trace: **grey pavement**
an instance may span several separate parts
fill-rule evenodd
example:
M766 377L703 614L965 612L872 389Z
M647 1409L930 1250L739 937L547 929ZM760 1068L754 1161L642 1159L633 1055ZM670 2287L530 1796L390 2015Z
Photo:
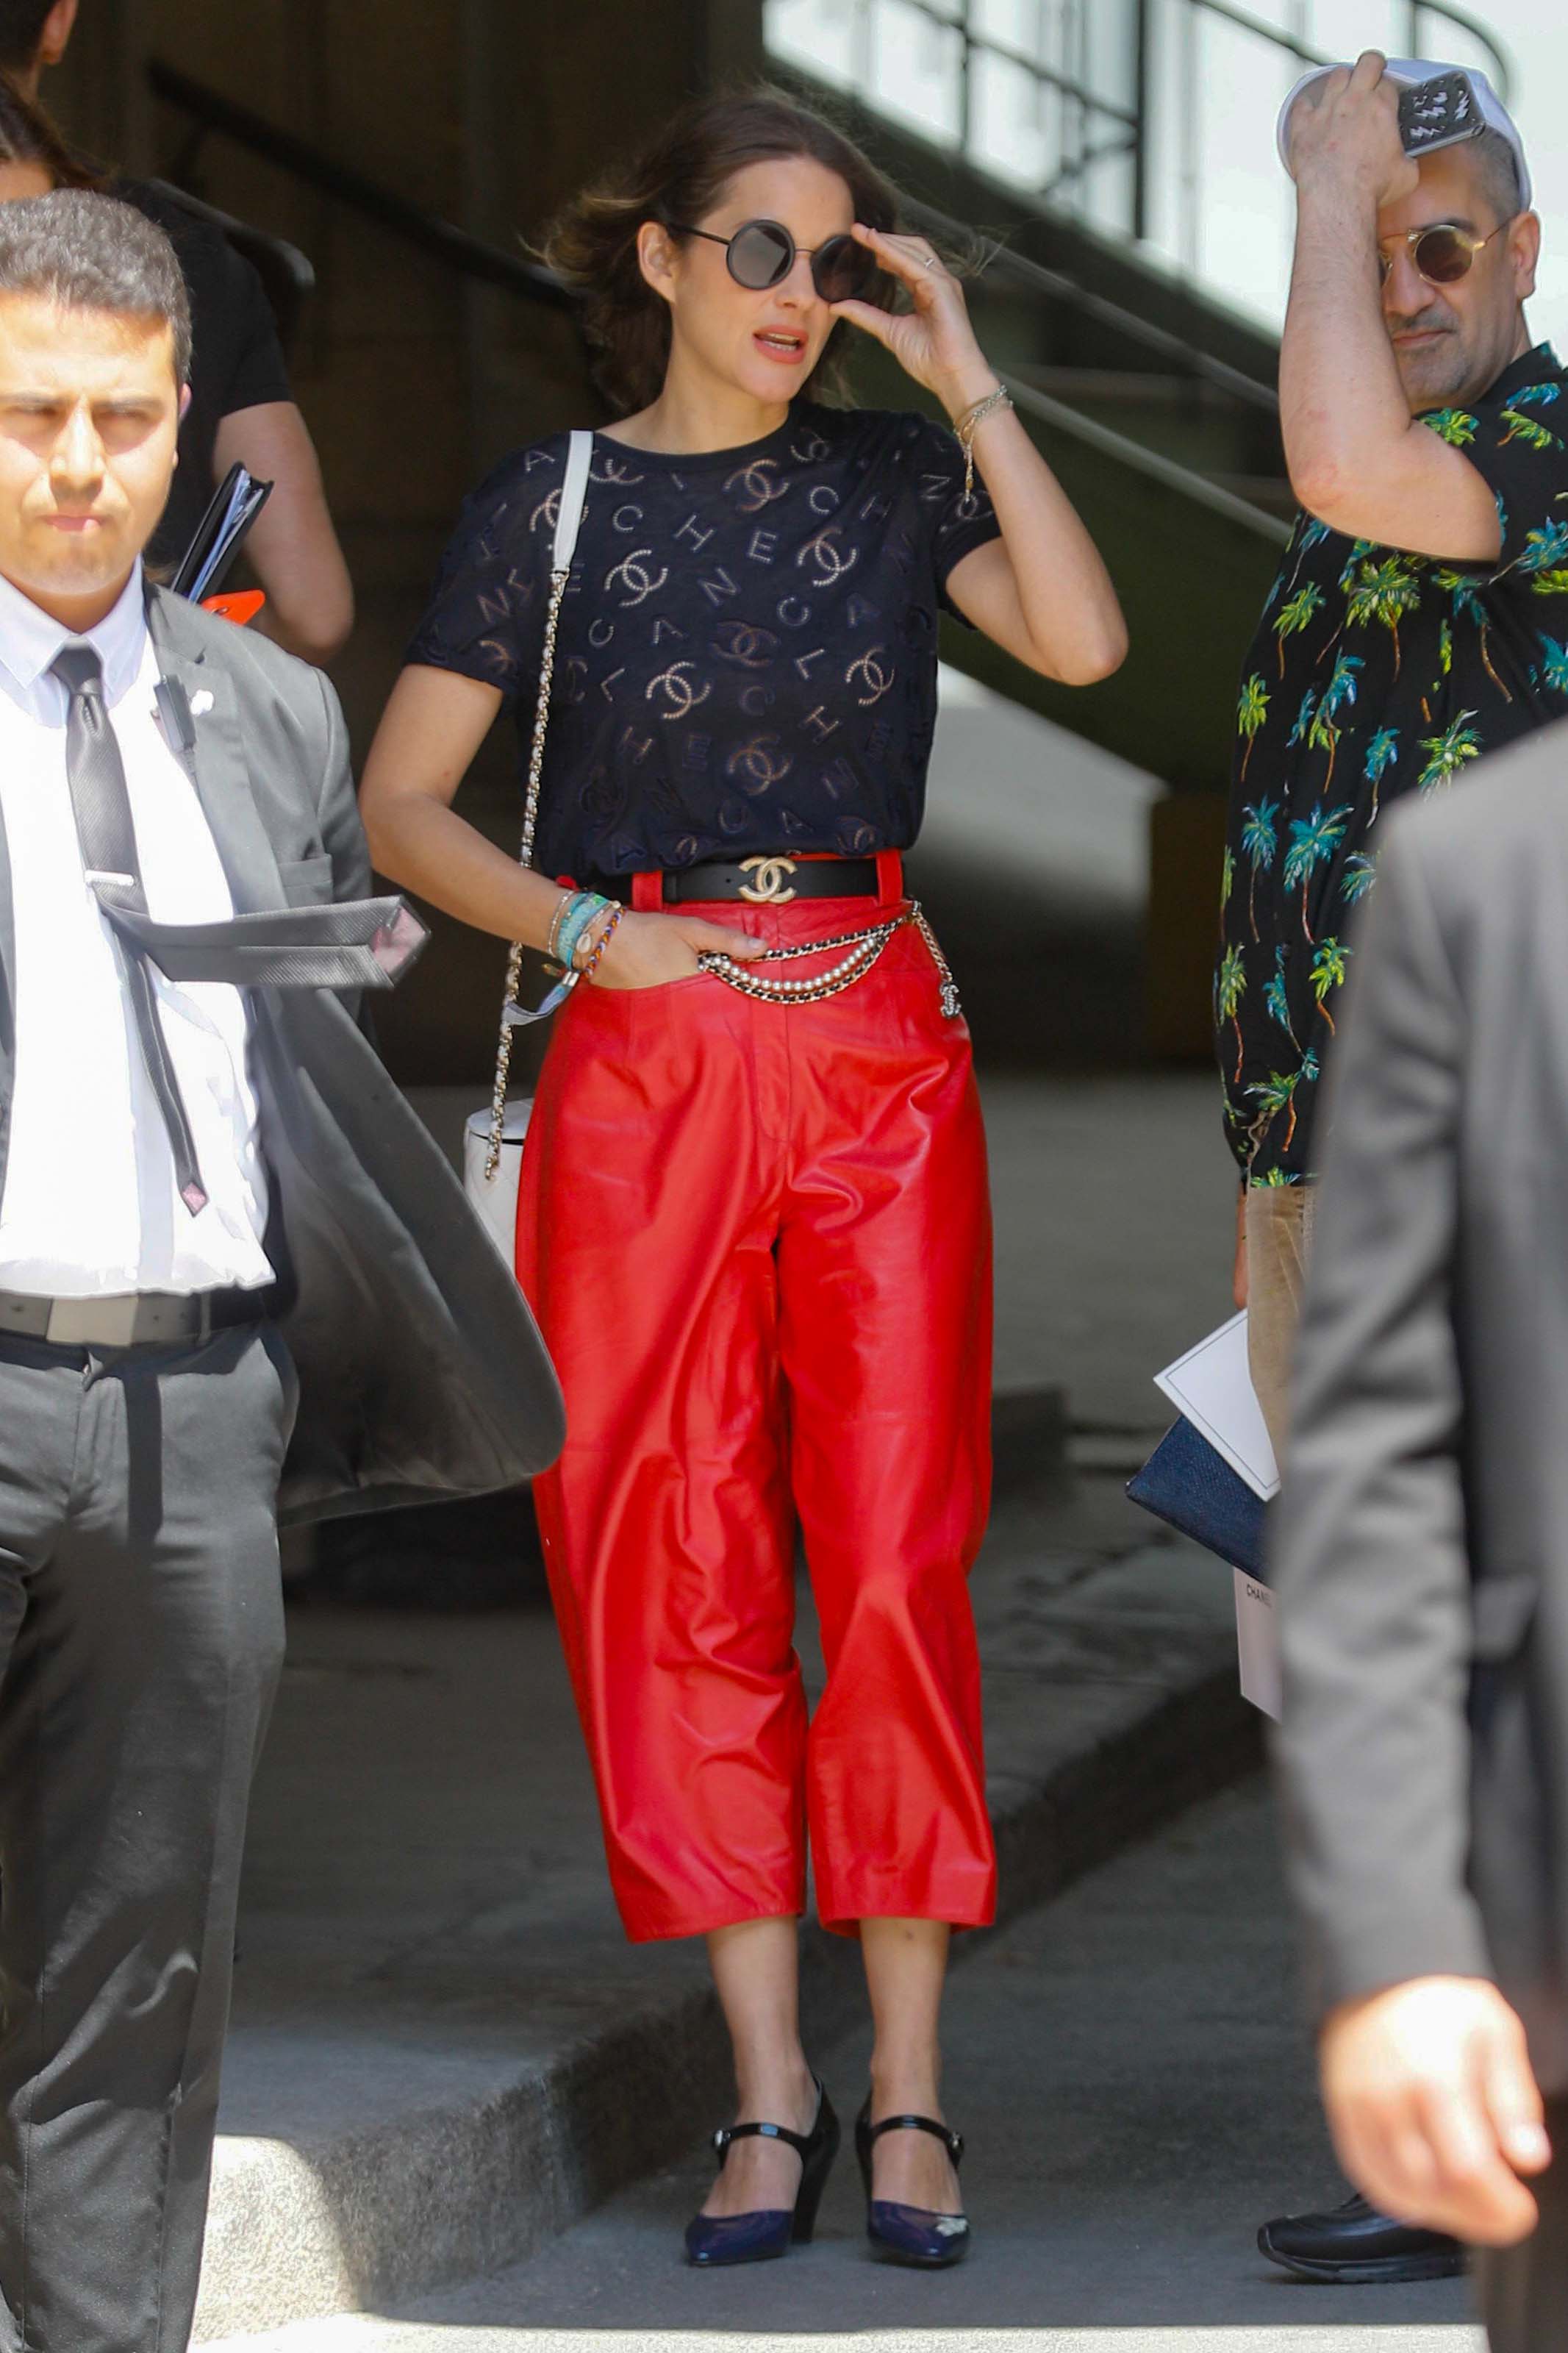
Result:
M289 1663L258 1789L242 1915L241 1954L198 2334L209 2338L387 2302L527 2256L639 2174L666 2163L724 2094L723 2042L699 1953L680 1947L626 1947L609 1904L591 1789L552 1621L538 1603L480 1617L316 1605L291 1609ZM989 1785L1002 1846L1004 1899L1016 1914L1241 1769L1256 1752L1255 1722L1236 1697L1228 1572L1132 1512L1118 1485L1163 1416L1146 1375L1225 1314L1230 1189L1207 1081L987 1082L998 1224L999 1385L1016 1395L1065 1378L1077 1413L1125 1433L1094 1476L1027 1480L1004 1501L974 1583L987 1690ZM806 1938L808 2012L824 2042L856 2012L855 1957L838 1939ZM455 1143L468 1092L445 1089L421 1100L436 1133ZM807 1606L802 1655L816 1672Z
M997 1249L997 1387L1003 1389L1063 1385L1075 1422L1121 1431L1155 1433L1171 1419L1150 1377L1235 1312L1231 1293L1237 1176L1221 1134L1217 1082L1205 1072L1143 1072L1135 1077L1028 1079L983 1073L982 1089L991 1147Z
M289 1663L257 1793L241 1920L241 1956L197 2334L214 2336L359 2306L520 2257L681 2143L688 2119L725 2096L724 2045L700 1953L687 1946L626 1947L609 1902L588 1775L552 1620L542 1607L478 1618L310 1607L291 1611ZM1228 1572L1133 1513L1111 1479L1093 1478L1017 1494L1001 1512L974 1586L987 1683L989 1791L1002 1850L1004 1900L1016 1909L1054 1891L1139 1831L1240 1770L1256 1752L1255 1722L1236 1695ZM853 1948L816 1933L806 1939L808 2011L826 2040L857 2002ZM801 1650L810 1682L821 1672L804 1593Z
M252 2342L256 2353L543 2353L545 2348L703 2348L743 2339L769 2347L971 2348L980 2353L1479 2353L1463 2282L1355 2290L1297 2286L1260 2261L1251 2242L1258 2220L1281 2204L1342 2195L1316 2109L1266 1788L1253 1778L975 1946L951 1985L947 2025L950 2109L971 2140L963 2174L977 2241L970 2263L948 2275L908 2274L867 2260L854 2166L844 2159L829 2188L816 2243L773 2266L694 2274L679 2261L679 2232L710 2178L695 2115L683 2155L607 2203L528 2263L380 2316L299 2327ZM856 2028L818 2057L840 2108L852 2114L865 2081L866 2037Z
M833 2341L849 2353L1487 2353L1483 2332L1465 2326L1317 2328L952 2329L938 2327L841 2332ZM254 2353L734 2353L736 2332L710 2330L599 2330L430 2323L394 2323L372 2316L353 2316L237 2342ZM760 2353L822 2353L823 2334L781 2333L764 2328L744 2331L743 2341Z

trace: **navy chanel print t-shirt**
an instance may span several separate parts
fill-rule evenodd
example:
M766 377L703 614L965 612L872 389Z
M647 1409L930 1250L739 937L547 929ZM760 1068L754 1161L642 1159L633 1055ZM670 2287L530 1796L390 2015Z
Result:
M936 705L937 621L952 567L1000 530L982 484L965 500L962 453L952 433L920 414L839 411L797 403L785 425L754 445L689 457L647 453L597 436L586 502L561 625L535 855L538 870L578 881L773 850L862 855L911 845L919 830ZM445 558L432 603L405 658L497 686L513 706L525 766L539 677L552 543L568 440L563 434L509 456L468 502Z

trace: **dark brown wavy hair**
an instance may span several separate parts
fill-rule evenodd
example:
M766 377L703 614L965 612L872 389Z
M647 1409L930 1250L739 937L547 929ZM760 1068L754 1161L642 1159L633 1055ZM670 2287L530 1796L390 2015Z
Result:
M657 398L668 367L671 336L669 308L643 278L637 236L643 222L699 223L711 210L737 173L756 163L805 158L839 175L849 189L856 220L874 228L891 231L898 221L898 198L890 184L847 136L830 121L782 90L764 88L709 98L684 109L633 162L592 185L564 207L544 234L541 255L583 299L583 322L597 383L618 415L631 414ZM847 331L842 322L834 328L802 396L818 397L839 391L842 347ZM879 271L867 298L886 306L893 297L892 282Z
M44 108L26 96L7 74L0 70L0 164L36 164L48 173L56 189L70 188L98 191L104 186L104 177L75 155Z

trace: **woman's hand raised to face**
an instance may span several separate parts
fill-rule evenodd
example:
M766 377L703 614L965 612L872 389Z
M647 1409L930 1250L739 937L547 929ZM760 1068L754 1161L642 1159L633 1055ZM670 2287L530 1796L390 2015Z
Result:
M856 299L834 304L834 314L876 337L915 381L935 395L952 417L997 388L997 378L977 343L960 282L922 236L887 233L856 223L852 235L873 254L882 269L907 287L914 306L909 313L893 312Z
M766 942L739 929L675 913L626 913L617 923L604 955L594 973L591 985L614 989L639 989L661 986L695 976L700 971L699 953L720 952L745 962L765 954ZM595 938L602 928L602 920L592 928Z

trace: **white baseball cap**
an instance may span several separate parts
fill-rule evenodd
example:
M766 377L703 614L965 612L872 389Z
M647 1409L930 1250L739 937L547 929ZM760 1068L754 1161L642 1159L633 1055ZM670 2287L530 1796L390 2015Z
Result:
M1531 209L1533 198L1532 182L1521 133L1486 74L1474 67L1463 67L1428 59L1389 58L1386 65L1386 78L1403 87L1415 85L1457 71L1464 71L1474 87L1487 127L1504 138L1514 154L1519 176L1521 210ZM1291 111L1303 90L1334 70L1352 70L1348 60L1342 69L1329 65L1314 68L1300 77L1285 100L1278 120L1277 141L1281 162L1289 169L1289 126Z

